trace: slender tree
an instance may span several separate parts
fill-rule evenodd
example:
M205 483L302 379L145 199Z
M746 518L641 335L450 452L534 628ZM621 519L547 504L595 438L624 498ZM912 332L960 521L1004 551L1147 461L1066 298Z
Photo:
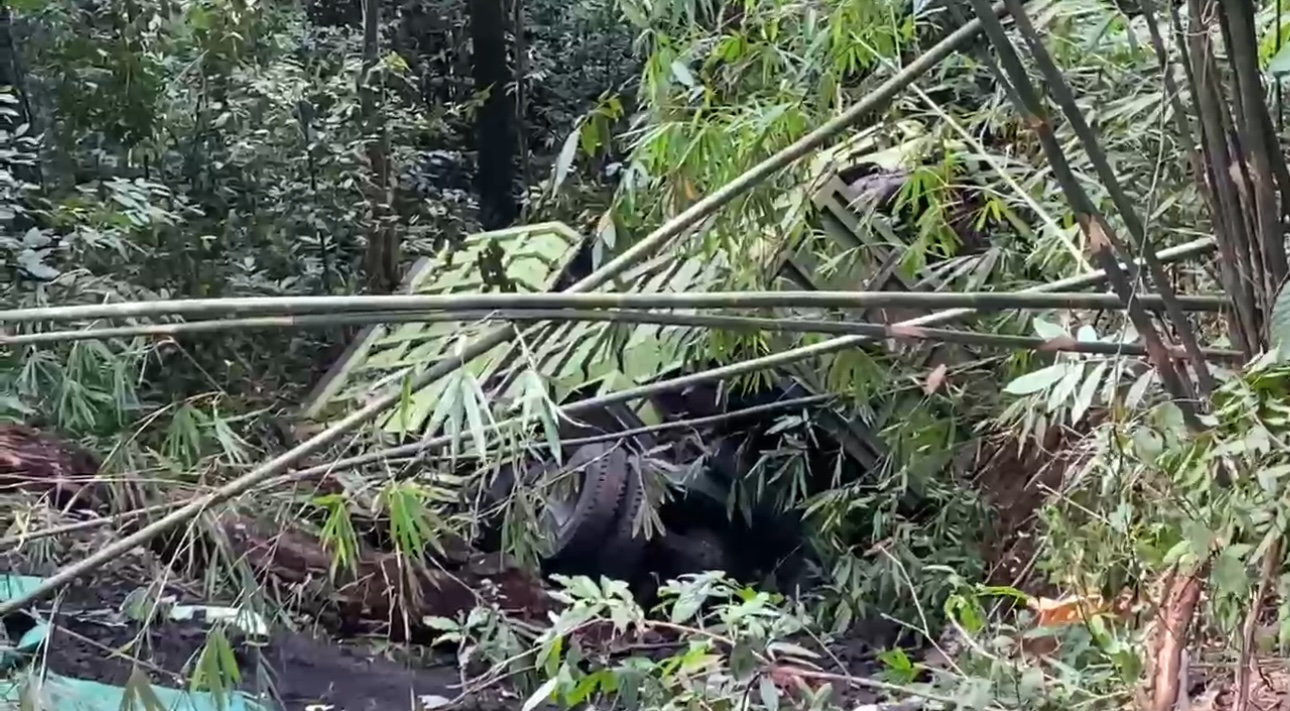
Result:
M368 180L369 219L366 261L367 288L370 293L392 293L399 283L399 243L390 215L390 174L388 136L380 111L381 73L378 68L379 46L380 0L363 0L363 66L361 82L361 108L370 173Z
M478 157L477 187L479 196L481 226L485 229L499 229L510 225L518 218L518 204L514 194L516 137L514 97L507 86L511 79L507 58L508 44L507 40L508 16L505 0L470 0L470 15L472 46L472 68L476 89L486 95L477 116L476 130Z

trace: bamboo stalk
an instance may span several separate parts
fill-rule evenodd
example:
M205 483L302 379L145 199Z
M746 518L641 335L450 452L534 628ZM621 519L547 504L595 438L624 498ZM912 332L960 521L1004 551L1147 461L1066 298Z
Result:
M579 414L680 390L697 385L726 380L760 371L785 366L811 358L836 352L873 339L867 336L849 336L699 372L679 376L567 404L558 408L560 418L575 418ZM413 456L428 450L442 448L460 440L463 433L441 435L384 450L336 460L330 463L291 473L275 480L275 485L306 480L335 471L364 465L392 458ZM877 326L888 337L921 340L933 330L907 325ZM1130 350L1140 355L1146 355L1146 349L1135 345L1129 349L1117 344L1084 344L1073 347L1091 346L1090 352L1127 355ZM491 435L523 423L520 418L511 418L484 427L484 434ZM1073 344L1065 340L1054 342L1024 337L998 337L1014 339L1039 347L1051 345L1057 350ZM1238 358L1242 355L1236 351L1213 352L1220 357ZM964 332L949 331L943 333L960 334ZM977 336L994 334L971 334Z
M391 458L414 456L429 449L441 447L454 441L450 436L440 436L377 452L371 452L296 471L272 479L271 487L312 479L335 471L361 466ZM862 345L872 339L861 336L844 336L811 346L806 346L736 364L736 376L799 362L818 355L831 353ZM642 387L647 389L623 400L612 394L570 404L559 409L562 414L569 415L656 394L729 377L730 367L668 380ZM1100 270L1032 288L1031 293L1042 293L1047 290L1096 285L1107 278L1105 272ZM1162 251L1159 257L1163 260L1174 260L1206 253L1215 247L1214 238L1205 238ZM970 309L958 309L935 313L898 323L893 326L914 327L945 323L974 312ZM514 425L518 420L496 423L500 427Z
M497 310L600 309L823 308L908 307L942 308L965 307L981 310L1072 308L1105 310L1123 307L1117 295L1073 292L1024 292L769 291L765 292L619 293L578 293L556 292L528 294L499 293L447 295L308 297L210 299L137 302L60 307L46 307L0 312L0 324L169 316L209 316L267 314L279 315L332 314L379 311L454 312L483 312ZM1181 303L1194 310L1219 311L1227 304L1221 295L1180 296ZM1143 294L1134 299L1145 307L1168 308L1168 303L1161 295Z
M1208 397L1215 388L1214 380L1206 366L1192 325L1176 300L1176 293L1168 276L1155 256L1155 250L1146 233L1145 227L1132 201L1125 192L1099 141L1083 115L1064 76L1055 63L1024 9L1018 0L1008 0L1009 8L1017 28L1039 66L1049 93L1062 110L1089 158L1137 247L1138 255L1143 261L1165 305L1165 310L1190 358L1202 396ZM1113 247L1127 256L1131 254L1122 244L1118 244L1114 232L1105 225L1103 231ZM1125 300L1125 306L1129 305L1128 292L1117 289ZM1088 211L1088 217L1096 223L1100 218ZM1082 190L1077 181L1070 186ZM1086 207L1093 207L1090 200Z
M680 314L645 311L556 309L456 313L452 314L389 311L327 316L308 315L216 320L36 333L0 338L0 345L27 345L55 342L143 336L181 336L189 334L263 328L323 328L341 325L369 325L377 323L466 322L498 320L603 322L675 326L730 330L859 335L869 338L944 342L970 345L1108 355L1142 356L1147 353L1140 345L1069 341L1003 334L906 326L810 319L752 317L717 314ZM1241 356L1241 352L1223 349L1207 349L1206 353L1228 359ZM1208 303L1203 306L1221 306L1221 303Z
M1233 303L1234 318L1228 320L1229 337L1246 355L1247 359L1252 358L1258 345L1256 322L1257 305L1253 293L1242 279L1234 258L1233 243L1247 243L1243 221L1233 219L1234 187L1227 172L1215 173L1208 155L1204 98L1192 72L1192 66L1186 55L1187 44L1180 39L1182 62L1191 97L1196 102L1200 142L1198 146L1180 88L1174 77L1169 54L1156 19L1155 0L1141 0L1143 15L1173 111L1177 134L1192 170L1193 179L1210 212L1214 230L1222 246L1224 257L1219 264L1225 291Z
M1143 309L1134 302L1132 289L1111 248L1114 243L1126 257L1131 254L1120 245L1110 226L1079 183L1056 136L1045 109L1017 53L996 16L991 14L984 0L972 0L972 4L998 54L1002 68L1012 81L1023 103L1018 108L1037 135L1054 175L1075 212L1097 260L1128 310L1129 317L1143 338L1150 352L1150 359L1157 369L1165 386L1174 397L1189 427L1203 429L1186 385L1180 377L1152 321ZM1011 12L1021 8L1015 0L1005 0ZM1149 265L1145 251L1142 260ZM1203 367L1203 359L1196 365Z
M1234 163L1230 153L1224 117L1228 110L1223 101L1217 85L1218 70L1212 56L1212 46L1206 33L1193 31L1186 38L1196 71L1192 89L1199 111L1204 160L1221 212L1218 217L1225 219L1226 230L1220 230L1219 238L1220 262L1226 289L1236 305L1237 322L1228 329L1236 336L1232 341L1253 354L1260 345L1261 319L1258 305L1264 302L1262 280L1255 278L1252 269L1252 256L1258 252L1248 216L1254 211L1243 205L1242 195L1249 195L1237 183L1232 171ZM1178 13L1174 10L1171 14L1175 34L1184 37ZM1190 0L1192 13L1200 12L1199 0ZM1194 15L1193 23L1199 22L1198 15Z
M983 25L976 21L963 25L855 105L680 214L586 278L571 287L570 292L584 292L600 286L672 241L777 171L802 158L889 101L901 90L979 33ZM382 414L402 398L401 392L395 391L378 398L313 437L216 490L194 500L140 530L98 550L78 562L63 567L39 585L0 604L0 616L7 615L49 595L77 578L103 565L172 528L192 520L208 508L245 493L288 469L294 462L323 450L354 430ZM511 325L492 332L463 349L459 355L439 361L409 385L416 391L440 380L472 360L515 337L517 330ZM833 343L846 342L852 337L842 337ZM995 12L1004 12L1001 4Z
M733 421L790 409L812 407L838 399L833 393L805 396L758 405L709 416L677 420L599 435L561 440L561 446L574 447L648 434L654 434L679 429L689 429L717 423ZM141 508L122 511L98 518L57 525L0 537L0 550L45 538L99 528L106 525L122 523L139 517L169 511L181 506L183 502L170 502ZM339 468L348 468L374 462L405 458L392 448L365 455L363 461L341 465L348 460L342 460L297 471L291 475L293 481L325 475ZM469 458L470 454L463 454L462 458Z
M1269 116L1256 53L1258 44L1254 27L1254 5L1244 0L1222 0L1223 10L1217 13L1221 24L1229 58L1237 85L1238 109L1243 130L1242 134L1248 146L1247 157L1252 178L1261 256L1266 273L1267 292L1271 295L1288 274L1287 257L1280 221L1282 213L1278 203L1278 195L1284 199L1287 181L1285 164L1281 158L1279 141L1271 135L1272 124Z

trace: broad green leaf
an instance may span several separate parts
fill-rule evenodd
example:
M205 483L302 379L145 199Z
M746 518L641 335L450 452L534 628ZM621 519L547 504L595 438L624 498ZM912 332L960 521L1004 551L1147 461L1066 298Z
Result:
M1099 386L1105 376L1111 361L1107 360L1101 360L1093 367L1091 373L1083 380L1076 395L1072 410L1072 424L1078 424L1083 418L1092 405Z
M1285 45L1269 60L1266 68L1267 72L1275 77L1281 77L1290 74L1290 43Z
M698 613L703 601L703 596L691 591L687 591L679 596L673 606L671 613L671 622L674 624L684 624L694 617Z
M1032 326L1039 337L1049 340L1069 335L1065 328L1039 317L1035 317L1032 321Z
M1192 551L1191 541L1184 539L1175 543L1165 554L1163 561L1164 565L1171 565L1182 560L1184 556Z
M603 677L610 674L607 670L603 669L583 677L574 688L573 690L564 695L563 700L565 706L571 708L580 704L587 699L599 684Z
M555 690L559 679L553 677L544 682L523 704L521 711L531 711L549 699Z
M1279 482L1288 474L1290 474L1290 465L1280 465L1278 466L1260 468L1257 472L1256 476L1261 488L1267 493L1271 495L1275 495L1279 488Z
M452 619L436 616L424 616L422 619L423 624L433 630L440 631L454 631L462 628L462 625Z
M1290 291L1287 287L1287 282L1283 282L1278 291L1272 305L1268 320L1268 343L1279 351L1274 357L1277 362L1284 362L1287 354L1290 350ZM1284 55L1287 50L1283 50L1278 56Z
M1019 377L1011 381L1004 389L1005 393L1013 395L1024 395L1036 393L1045 390L1054 385L1066 375L1068 368L1067 363L1058 363Z
M1229 548L1225 548L1219 555L1212 568L1211 579L1219 592L1228 595L1243 594L1248 586L1249 578L1245 563Z
M582 126L580 122L566 138L556 160L552 182L552 192L556 192L567 178L577 154Z
M1154 431L1144 426L1133 430L1132 439L1135 452L1139 459L1149 464L1154 463L1163 451L1164 445L1163 439Z
M912 683L917 675L917 670L905 652L899 648L894 648L879 654L879 660L884 664L893 683L900 684Z

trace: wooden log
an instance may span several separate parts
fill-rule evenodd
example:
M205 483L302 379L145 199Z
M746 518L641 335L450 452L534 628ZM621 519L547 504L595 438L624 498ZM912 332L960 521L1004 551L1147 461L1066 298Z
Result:
M40 495L51 495L59 505L67 505L74 497L82 506L94 508L106 501L95 478L100 466L98 458L89 452L58 437L24 425L7 424L0 426L0 495L24 492Z

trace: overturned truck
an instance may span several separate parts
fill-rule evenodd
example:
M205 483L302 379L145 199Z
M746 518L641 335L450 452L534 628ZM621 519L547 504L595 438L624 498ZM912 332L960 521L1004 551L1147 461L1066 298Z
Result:
M903 414L899 397L849 408L829 394L820 375L833 363L792 364L731 374L695 354L695 325L542 320L538 314L520 325L521 337L467 363L462 373L405 396L402 404L379 424L384 435L401 443L435 438L440 446L401 471L412 478L472 464L479 485L463 495L486 511L477 544L516 553L536 539L538 556L549 571L606 575L650 588L657 579L700 570L721 569L743 579L792 589L810 569L811 555L803 537L798 504L814 494L882 467L887 451L876 433ZM591 271L593 244L559 222L476 235L412 267L402 287L407 294L439 294L505 290L522 294L562 290ZM813 189L823 237L779 258L777 280L791 290L930 290L938 287L932 269L912 276L898 267L903 251L880 219L861 220L856 203L862 196L851 183L832 177ZM488 314L465 314L459 320L375 325L362 332L316 387L304 407L304 417L324 420L381 390L394 388L487 328ZM643 292L695 292L715 289L724 266L717 260L663 254L620 277L625 289ZM508 411L528 416L521 426L481 435L493 417ZM890 322L922 314L881 310L853 315L863 321ZM930 365L963 356L944 347L913 354ZM844 269L822 270L819 263L830 252L848 255ZM528 513L528 527L517 523L518 512ZM488 270L486 255L501 255Z

